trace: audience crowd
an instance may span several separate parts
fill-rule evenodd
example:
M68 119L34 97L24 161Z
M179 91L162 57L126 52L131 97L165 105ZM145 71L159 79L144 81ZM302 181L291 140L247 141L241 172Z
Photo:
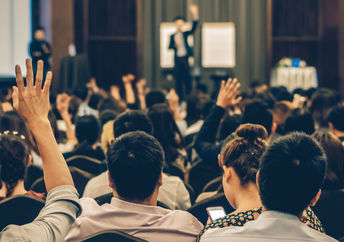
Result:
M344 241L343 219L344 187L344 106L340 96L336 91L324 88L296 89L291 93L284 87L269 87L263 83L254 82L246 92L240 90L240 80L234 79L222 81L216 100L212 100L203 84L198 84L194 91L182 102L174 89L149 90L145 79L138 79L132 74L123 74L121 82L107 90L98 87L94 77L76 90L67 90L54 96L49 90L53 75L49 71L43 81L43 61L38 62L36 75L34 76L31 60L26 60L26 82L23 78L20 67L16 66L17 86L2 91L0 111L0 162L1 169L0 210L10 202L23 196L44 201L45 205L33 221L25 221L19 215L15 224L9 223L0 234L0 241L81 241L111 230L148 241ZM207 215L208 208L223 206L225 213L217 219Z

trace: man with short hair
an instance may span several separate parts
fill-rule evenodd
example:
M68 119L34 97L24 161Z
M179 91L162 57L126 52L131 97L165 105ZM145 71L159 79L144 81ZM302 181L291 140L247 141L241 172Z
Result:
M71 241L80 240L94 233L104 230L113 229L121 231L149 241L195 241L198 234L203 226L199 221L190 214L184 211L176 210L169 210L157 206L157 199L160 188L162 184L162 170L164 159L164 153L162 148L158 141L152 136L142 131L133 131L125 134L116 139L114 143L109 147L107 155L107 161L109 173L109 183L113 190L113 197L110 204L106 204L99 206L93 199L87 198L81 199L83 211L81 215L72 226L65 239L67 241Z
M308 135L301 133L295 132L278 139L269 146L261 158L260 166L260 170L257 175L257 183L259 187L260 196L263 206L263 212L255 221L247 222L243 227L230 227L219 229L210 229L202 236L201 241L238 241L242 242L249 241L265 242L270 241L321 241L323 242L336 240L307 226L301 222L299 218L306 207L315 205L320 197L321 191L321 187L324 181L326 166L326 156L319 144Z
M344 142L344 107L339 105L338 105L331 109L331 110L328 117L328 121L329 127L332 133L336 135L340 140L343 144Z
M163 203L166 206L171 209L180 209L184 210L188 209L191 205L190 198L189 194L183 182L179 177L175 176L169 176L163 173L162 180L162 185L159 190L158 201ZM113 125L114 137L117 138L126 133L133 131L143 131L152 136L153 128L151 121L147 115L140 111L133 110L123 113L116 118ZM107 170L101 174L91 179L87 184L84 190L83 197L97 198L96 197L107 194L112 192L112 189L109 185L108 174Z

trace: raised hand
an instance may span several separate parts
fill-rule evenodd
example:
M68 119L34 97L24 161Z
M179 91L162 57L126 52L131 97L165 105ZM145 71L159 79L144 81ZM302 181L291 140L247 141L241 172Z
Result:
M71 98L68 94L64 93L58 95L56 101L56 107L59 112L62 115L60 116L67 115L68 115L68 111L69 105Z
M18 113L27 123L32 130L33 127L41 122L49 122L48 117L48 113L50 108L49 95L50 87L52 78L52 74L50 71L47 73L44 87L42 90L43 74L43 61L38 61L37 67L36 82L34 86L34 77L31 59L27 58L26 61L26 85L25 87L20 66L16 65L15 69L16 73L16 79L17 87L13 86L13 95L12 93L13 105Z
M198 19L199 17L199 9L197 5L196 4L192 4L189 6L189 10L193 17L193 19Z
M129 84L131 84L134 79L135 81L135 76L132 74L127 74L122 76L122 81L124 85Z
M234 79L229 78L227 81L228 82L222 81L220 89L217 100L216 105L221 107L225 109L231 106L235 106L236 105L241 101L241 97L237 97L237 96L239 92L240 83L238 82L236 78Z

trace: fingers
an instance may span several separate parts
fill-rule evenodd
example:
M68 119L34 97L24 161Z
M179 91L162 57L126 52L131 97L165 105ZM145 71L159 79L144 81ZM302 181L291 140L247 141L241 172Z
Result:
M32 62L30 58L27 58L26 61L26 74L27 88L28 86L29 90L32 90L33 88L33 73Z
M43 77L43 61L41 60L39 60L37 64L36 82L35 86L37 93L37 94L41 94L42 85Z
M12 96L13 106L17 111L19 104L19 99L18 88L15 86L13 86L13 91Z
M45 95L49 94L51 84L52 78L52 73L53 72L49 71L46 76L46 78L43 90L43 94Z
M24 81L22 76L21 69L19 65L16 65L15 67L16 79L17 87L19 88L20 92L23 92L24 90Z

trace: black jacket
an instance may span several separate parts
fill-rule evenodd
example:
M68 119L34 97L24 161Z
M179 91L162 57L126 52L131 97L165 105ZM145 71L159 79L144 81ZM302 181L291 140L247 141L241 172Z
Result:
M198 25L198 21L193 21L192 25L192 29L189 31L182 32L183 36L184 43L186 50L187 53L185 57L188 57L193 56L193 51L190 47L187 41L187 39L189 35L194 33L197 28ZM173 49L175 52L175 59L177 56L177 49L175 45L175 41L174 38L175 34L172 34L170 38L169 49Z

